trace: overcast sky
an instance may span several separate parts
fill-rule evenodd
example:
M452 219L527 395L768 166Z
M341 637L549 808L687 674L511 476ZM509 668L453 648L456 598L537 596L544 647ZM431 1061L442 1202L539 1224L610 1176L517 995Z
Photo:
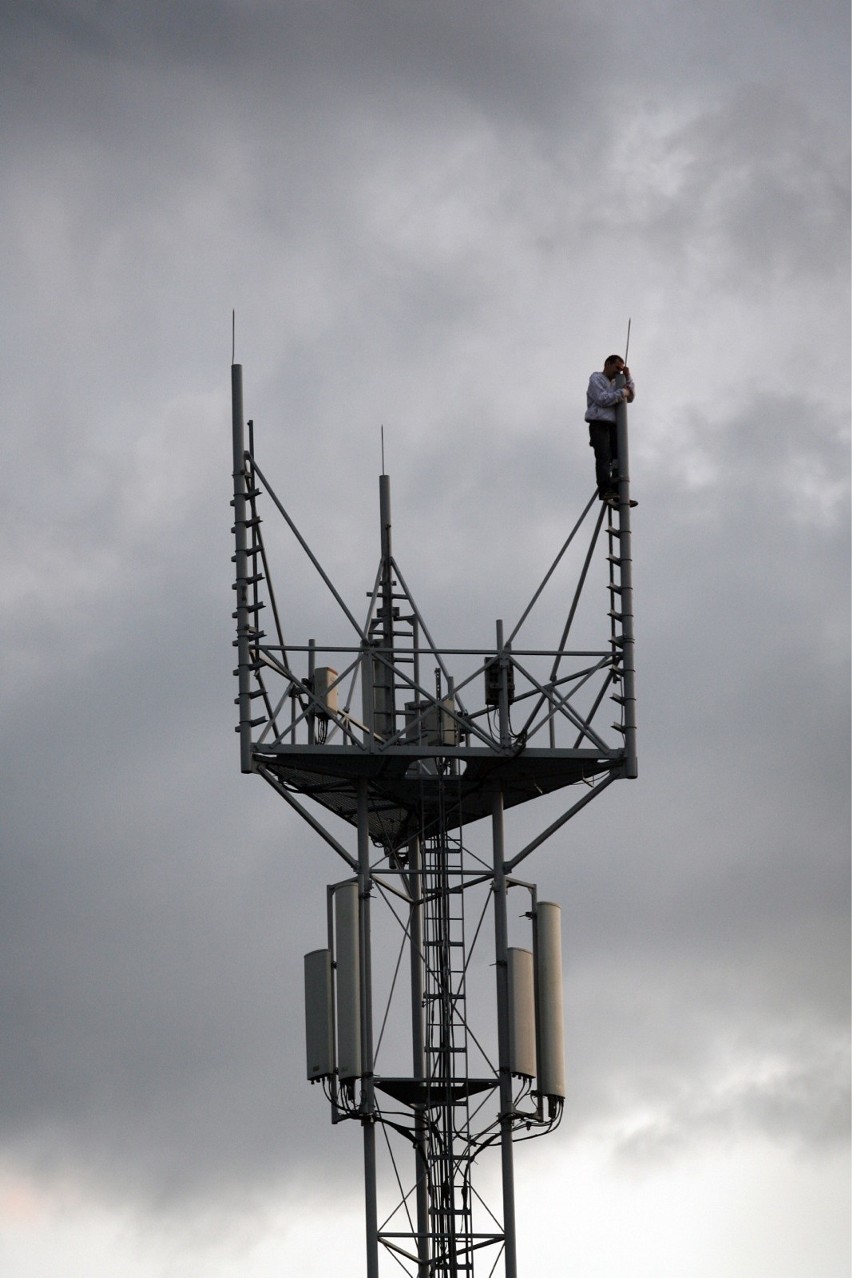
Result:
M839 0L658 0L633 7L582 0L191 0L112 5L90 0L12 0L0 14L3 406L3 829L0 949L0 1264L9 1278L314 1278L362 1272L361 1158L356 1126L330 1130L324 1099L303 1080L301 954L323 943L325 884L341 874L335 858L259 779L240 776L234 706L229 488L231 318L264 468L338 586L358 610L376 572L381 432L393 487L395 552L439 643L493 642L494 618L517 616L594 488L583 418L586 379L627 334L638 396L631 410L640 779L612 786L524 865L543 897L563 904L569 1087L564 1126L516 1156L522 1274L614 1278L849 1278L849 387L848 10ZM298 572L287 584L289 627L306 639L322 590Z

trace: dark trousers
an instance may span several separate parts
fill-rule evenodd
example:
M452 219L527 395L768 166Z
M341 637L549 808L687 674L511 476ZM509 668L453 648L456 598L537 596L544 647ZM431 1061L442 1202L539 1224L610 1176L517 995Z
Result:
M600 496L617 495L617 479L618 473L616 424L603 421L593 421L588 424L589 428L590 446L594 449L597 487Z

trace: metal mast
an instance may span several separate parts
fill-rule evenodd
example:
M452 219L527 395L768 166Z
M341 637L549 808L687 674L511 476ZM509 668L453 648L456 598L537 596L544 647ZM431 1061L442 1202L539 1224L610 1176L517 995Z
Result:
M616 510L589 500L511 634L497 620L493 646L486 649L438 648L392 554L390 477L379 479L380 558L364 622L357 621L295 525L255 457L251 424L246 448L240 365L232 365L236 637L241 768L261 775L339 857L345 877L329 886L325 944L305 958L307 1075L328 1094L333 1122L356 1121L363 1132L367 1278L400 1271L418 1278L518 1277L514 1192L514 1142L552 1130L561 1118L564 1094L559 908L516 874L519 864L617 778L637 775L629 489L626 408L619 410L619 501ZM261 527L267 514L281 518L339 608L346 641L286 643ZM562 637L550 648L521 648L520 634L562 560L580 554ZM525 846L507 851L504 811L571 787L580 793ZM569 647L589 580L606 585L610 607L599 606L602 640L581 648ZM500 1155L499 1190L485 1187L482 1154L492 1146ZM520 916L526 945L511 943ZM613 704L618 722L601 724ZM594 577L600 560L606 582Z

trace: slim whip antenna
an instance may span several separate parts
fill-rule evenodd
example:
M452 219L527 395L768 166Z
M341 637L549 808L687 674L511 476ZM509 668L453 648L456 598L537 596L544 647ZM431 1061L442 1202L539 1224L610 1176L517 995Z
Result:
M632 319L628 318L627 335L625 347L624 362L627 365L629 347L631 320Z
M382 424L380 428L381 440L381 472L383 476L385 473L385 464L384 441L384 429Z
M235 361L235 308L232 311L232 366Z

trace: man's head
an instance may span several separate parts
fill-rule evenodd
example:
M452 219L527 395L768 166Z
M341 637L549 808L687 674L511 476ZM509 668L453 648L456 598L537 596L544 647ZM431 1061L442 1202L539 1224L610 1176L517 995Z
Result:
M605 375L611 380L624 371L624 360L618 355L609 355L605 361L603 371Z

